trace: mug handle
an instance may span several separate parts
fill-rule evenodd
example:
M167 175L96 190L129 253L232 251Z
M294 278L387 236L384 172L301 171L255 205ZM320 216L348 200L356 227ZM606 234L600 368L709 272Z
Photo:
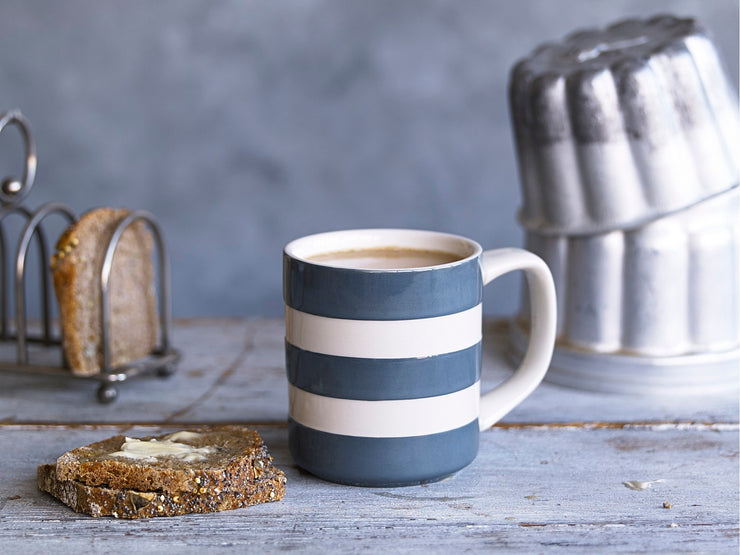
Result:
M556 332L556 300L554 282L549 269L543 260L529 251L515 248L507 248L485 251L481 257L481 265L483 286L502 275L517 270L523 270L526 274L531 303L531 328L528 348L520 365L513 375L492 390L480 396L479 427L481 431L490 427L526 398L539 384L544 377L549 366L554 347Z

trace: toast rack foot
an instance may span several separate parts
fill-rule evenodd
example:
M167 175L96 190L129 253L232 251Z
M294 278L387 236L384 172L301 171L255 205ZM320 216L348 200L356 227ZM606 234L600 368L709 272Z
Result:
M118 395L118 390L116 386L112 384L108 383L104 383L99 386L97 393L97 398L100 403L105 404L109 404L113 402L117 399Z
M163 366L159 367L156 371L156 375L161 378L166 378L171 376L175 372L176 368L174 364L170 364Z

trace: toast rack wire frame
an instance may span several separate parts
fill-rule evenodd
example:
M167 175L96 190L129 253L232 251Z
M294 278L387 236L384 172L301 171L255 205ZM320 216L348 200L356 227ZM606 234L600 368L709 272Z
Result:
M29 363L28 343L61 348L61 336L53 334L51 308L50 261L46 238L41 224L50 214L62 215L71 224L78 219L70 208L59 202L46 203L33 212L20 205L34 183L36 168L36 152L28 121L18 109L0 114L0 134L8 124L17 126L22 134L26 153L26 166L21 180L11 177L5 178L0 186L0 284L0 342L16 342L16 362L0 361L0 371L59 376L100 381L96 396L101 403L111 403L118 395L117 383L139 375L154 373L165 378L173 373L182 355L170 345L171 314L170 269L162 230L152 215L145 211L133 211L117 224L107 245L99 279L100 286L102 366L101 373L89 376L77 376L59 367ZM113 259L121 238L126 229L138 221L143 221L151 231L157 248L159 272L159 342L150 355L115 367L111 366L110 299L110 282ZM26 261L29 248L34 236L38 244L41 294L41 335L29 334L26 310ZM7 246L2 224L7 216L16 213L27 220L21 233L15 259L15 334L11 332L9 317Z

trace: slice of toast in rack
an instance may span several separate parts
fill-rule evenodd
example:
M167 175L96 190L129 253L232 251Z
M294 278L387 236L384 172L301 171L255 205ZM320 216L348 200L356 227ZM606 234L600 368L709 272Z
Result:
M54 288L59 307L64 352L71 371L77 375L93 375L100 372L103 366L103 348L101 340L101 294L100 277L106 249L117 224L130 213L124 209L99 208L86 213L63 233L57 243L51 266ZM152 258L153 239L144 222L139 221L128 227L121 237L114 256L109 283L110 315L110 364L115 367L150 354L157 344L157 311L154 269Z

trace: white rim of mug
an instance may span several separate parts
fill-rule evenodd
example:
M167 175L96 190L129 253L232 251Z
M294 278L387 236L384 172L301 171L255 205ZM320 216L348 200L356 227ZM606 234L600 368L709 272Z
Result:
M284 249L284 253L292 259L322 267L361 272L382 273L406 273L448 268L464 264L480 256L483 250L480 244L473 240L463 236L444 232L402 228L362 228L324 232L305 236L289 242ZM405 248L443 251L461 256L460 259L448 263L426 266L418 266L410 268L358 268L333 265L310 259L310 257L324 254L371 248ZM342 239L352 237L363 236L368 243L360 243L347 239L342 244ZM308 245L318 243L322 244L320 248L312 249L307 252L301 252L301 249L308 249ZM457 248L446 248L438 242L442 240L447 241L447 246L456 244ZM428 244L418 244L422 238L428 240ZM468 254L461 252L464 244L467 248ZM398 236L404 237L406 241L399 241ZM396 239L391 241L383 239L387 237ZM417 242L410 243L415 237Z

